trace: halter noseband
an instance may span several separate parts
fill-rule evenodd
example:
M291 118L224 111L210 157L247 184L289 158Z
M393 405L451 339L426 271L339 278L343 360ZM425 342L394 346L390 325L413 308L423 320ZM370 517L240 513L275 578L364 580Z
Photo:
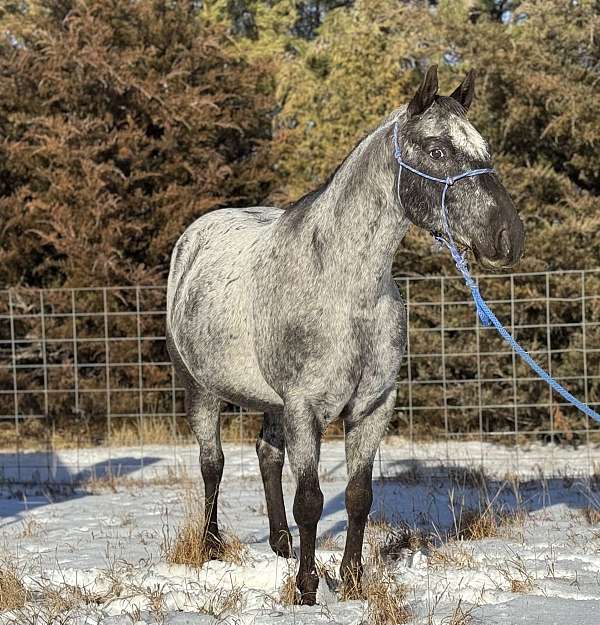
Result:
M396 181L396 193L400 202L400 178L403 168L423 178L444 185L441 197L441 213L444 236L432 232L432 236L449 249L457 268L462 275L473 296L481 322L485 326L491 325L491 321L483 307L479 305L480 297L479 290L470 273L466 252L460 253L453 238L449 223L446 205L446 196L448 189L460 180L488 173L495 173L494 168L483 168L475 169L453 176L449 176L444 179L436 177L416 169L402 160L402 156L399 143L398 128L398 122L395 122L393 130L394 156L399 166Z

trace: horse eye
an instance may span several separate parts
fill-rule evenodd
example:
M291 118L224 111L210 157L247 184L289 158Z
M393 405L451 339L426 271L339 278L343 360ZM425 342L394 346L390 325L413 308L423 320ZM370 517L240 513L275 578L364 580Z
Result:
M430 149L429 154L432 158L436 160L440 159L444 157L444 151L438 148L435 148L431 150Z

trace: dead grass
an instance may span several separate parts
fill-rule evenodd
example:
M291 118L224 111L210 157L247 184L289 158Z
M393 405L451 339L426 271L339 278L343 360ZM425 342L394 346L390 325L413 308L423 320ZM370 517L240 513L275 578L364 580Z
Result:
M108 599L107 595L99 593L94 593L80 587L67 584L59 586L48 586L43 588L40 602L49 614L59 615L70 611L78 607L86 605L101 605Z
M385 561L388 555L384 555L384 549L389 548L389 543L379 540L380 533L385 521L372 524L367 536L369 548L364 568L364 572L361 581L356 578L347 580L341 587L341 600L363 599L367 604L367 615L366 622L370 625L397 625L408 622L412 616L407 604L407 587L396 580ZM403 534L403 545L407 539Z
M600 525L600 508L591 505L584 508L582 512L586 521L590 525Z
M193 489L198 480L191 477L187 471L186 466L176 467L167 466L165 472L158 473L144 478L134 478L109 472L107 472L101 476L92 476L88 478L80 484L80 487L93 494L107 492L107 491L116 492L120 490L138 490L143 487L152 486L162 486L179 487L185 490Z
M477 508L464 508L455 516L453 537L462 540L482 540L504 535L509 531L522 527L526 517L525 511L521 510L508 512L496 508L490 504Z
M478 568L477 562L473 556L473 553L469 551L459 542L451 542L440 547L430 549L428 556L428 562L431 567L437 569L446 569L450 568L454 569L473 570Z
M222 619L233 614L241 614L245 607L246 602L242 588L236 588L229 590L220 590L210 596L208 600L203 604L198 606L200 611L213 616L221 622ZM227 622L230 622L228 618Z
M23 607L28 600L29 594L25 588L19 576L15 570L11 568L2 568L0 571L0 611L18 609Z
M486 509L482 511L477 509L463 509L460 513L455 522L455 534L457 538L464 540L481 540L488 538L496 537L499 532L499 522L497 516L492 509Z
M293 568L289 568L285 576L282 584L279 590L278 597L278 601L281 605L290 606L297 604L299 595L297 587L296 588L295 572Z
M200 568L215 555L211 552L206 540L203 520L202 519L187 519L179 529L173 544L166 548L166 559L168 563ZM247 548L237 536L231 534L223 535L222 541L219 552L219 559L228 562L238 565L243 565L247 560Z
M177 530L175 537L171 537L168 526L163 532L164 536L162 547L163 553L168 563L200 568L209 560L215 556L207 542L204 525L204 507L203 500L195 487L184 489L184 521ZM238 537L231 533L222 533L222 541L219 547L218 559L242 566L247 560L247 548Z
M334 536L331 534L326 534L318 541L317 548L326 551L336 551L341 549L343 540L341 536Z
M0 449L9 449L14 450L17 445L21 450L36 451L45 451L49 449L64 449L85 448L110 445L114 447L131 446L158 444L193 444L195 439L185 418L181 417L176 418L146 417L142 419L128 419L114 420L110 433L107 432L106 421L102 419L75 419L72 417L56 420L50 427L44 419L27 419L22 421L19 428L18 437L14 425L7 423L0 423ZM233 437L235 429L231 427L231 434Z
M525 594L531 592L535 587L535 578L527 569L526 563L520 555L513 553L513 557L508 559L496 568L508 583L511 592L518 594Z
M368 520L366 531L367 533L367 540L376 542L382 558L387 561L395 561L402 557L406 551L415 552L422 549L427 549L430 544L430 539L421 531L406 524L395 525L390 523L384 519Z
M472 607L466 610L463 608L461 599L454 608L452 614L442 620L441 623L443 625L470 625L473 621L472 612L476 606L472 606Z
M107 443L116 447L123 446L121 447L137 446L143 441L144 445L171 443L181 439L183 432L175 425L171 419L145 417L141 419L123 421L112 427ZM189 432L185 432L187 438L192 442L193 438Z
M371 540L368 559L366 563L365 572L362 582L362 593L367 602L367 622L371 625L397 625L409 621L412 616L407 604L407 587L396 580L392 573L386 565L380 544Z
M36 519L32 517L27 517L23 522L22 529L18 536L20 538L30 538L39 535L42 529L42 525Z

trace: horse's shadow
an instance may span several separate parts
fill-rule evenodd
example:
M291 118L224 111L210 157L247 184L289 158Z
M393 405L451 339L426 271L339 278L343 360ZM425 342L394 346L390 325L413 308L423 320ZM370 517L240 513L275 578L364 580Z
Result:
M592 503L597 505L600 495L595 494L589 480L580 477L540 478L520 480L495 479L469 467L457 465L439 465L434 467L414 460L402 460L389 465L387 472L391 477L375 478L373 484L373 502L370 519L386 521L392 525L404 525L441 538L451 534L467 511L476 511L496 510L505 515L529 513L555 506L562 505L572 509L584 509ZM325 528L318 537L335 536L346 531L345 494L343 490L334 496L326 499L321 519ZM327 524L327 518L341 514L343 518Z

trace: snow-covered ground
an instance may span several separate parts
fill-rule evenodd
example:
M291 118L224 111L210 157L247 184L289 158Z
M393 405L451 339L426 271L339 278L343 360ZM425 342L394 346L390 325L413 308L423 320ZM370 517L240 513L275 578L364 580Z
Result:
M197 570L166 564L162 545L172 539L183 516L184 499L198 473L195 448L147 447L142 461L134 449L112 449L109 466L123 477L82 487L45 488L5 486L0 506L3 559L0 570L14 569L29 592L27 607L0 614L1 624L40 625L52 617L61 625L140 625L144 624L195 625L214 623L264 624L373 623L365 601L340 601L335 586L345 534L343 443L324 443L321 486L326 500L318 532L320 543L317 555L329 575L321 580L317 606L283 606L279 592L296 563L278 558L269 549L265 503L255 455L251 446L225 445L226 467L220 503L220 523L248 546L244 565L212 561ZM377 465L369 543L385 542L395 526L409 527L412 537L385 559L387 569L406 597L409 623L451 625L597 625L600 621L600 513L600 481L583 475L596 451L542 447L521 451L517 467L510 449L491 445L484 448L485 477L474 470L483 458L479 443L418 446L410 459L408 444L395 441L383 446ZM47 462L50 473L60 478L103 477L109 465L105 450L63 452ZM481 530L482 540L456 539L456 530L472 512L496 510L497 528ZM292 516L293 483L286 469L284 488L290 524L297 547L298 539ZM25 455L19 470L27 477L45 476L38 459L28 463ZM564 456L563 465L549 461ZM532 459L547 458L547 465Z

